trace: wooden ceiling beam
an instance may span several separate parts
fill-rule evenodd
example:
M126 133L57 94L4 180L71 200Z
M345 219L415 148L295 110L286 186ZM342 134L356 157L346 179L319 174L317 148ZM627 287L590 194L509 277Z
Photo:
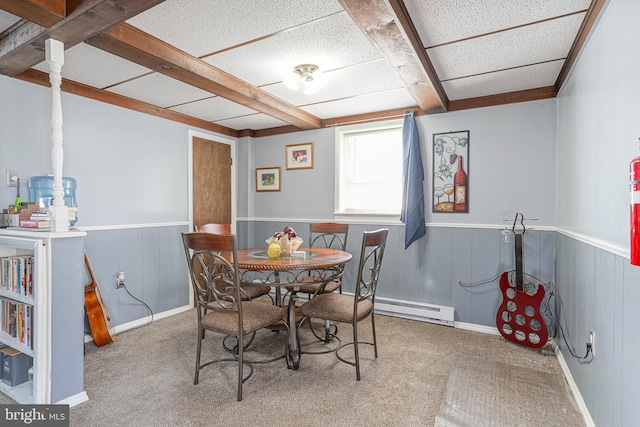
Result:
M30 21L43 27L49 27L64 19L67 15L67 0L0 0L0 9L26 20Z
M227 127L203 120L127 97L114 93L99 89L66 79L62 79L61 91L88 98L147 114L182 123L192 126L226 135L233 137L238 137L239 133L235 130ZM32 83L48 87L50 86L49 75L38 70L30 69L15 76L15 78Z
M476 108L494 106L522 102L554 98L557 94L557 89L553 86L532 89L492 95L449 101L449 111L455 111Z
M577 35L555 83L556 91L559 92L567 77L578 55L586 41L586 40L603 8L607 0L592 0L592 1L579 30Z
M128 24L120 24L86 41L89 44L160 73L270 116L288 123L300 129L316 129L321 127L321 119L260 89L197 58Z
M420 108L427 113L447 112L448 99L407 11L401 0L338 0L345 10L373 44L379 48L388 63L396 72Z
M74 7L68 16L49 27L45 27L31 22L26 22L22 25L17 26L0 40L0 74L14 76L36 65L45 59L44 43L46 39L52 38L64 43L66 49L71 47L158 4L162 4L163 0L70 0ZM30 20L30 14L26 10L21 18ZM47 0L41 0L45 4Z

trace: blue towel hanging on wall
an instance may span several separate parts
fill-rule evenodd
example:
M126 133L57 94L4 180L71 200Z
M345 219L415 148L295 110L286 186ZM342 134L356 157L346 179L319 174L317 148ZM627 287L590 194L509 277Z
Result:
M407 249L413 242L426 234L425 215L425 205L423 181L424 181L424 172L420 148L420 143L418 131L415 122L414 111L410 111L405 114L403 126L403 201L401 215L401 220L405 225L405 249Z

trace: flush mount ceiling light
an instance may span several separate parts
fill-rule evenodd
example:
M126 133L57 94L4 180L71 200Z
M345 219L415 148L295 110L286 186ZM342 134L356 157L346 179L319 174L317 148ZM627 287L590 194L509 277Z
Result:
M283 81L284 83L289 89L294 90L302 89L304 94L311 95L317 93L322 86L326 83L326 78L317 65L311 64L303 64L295 67L292 73L286 75Z

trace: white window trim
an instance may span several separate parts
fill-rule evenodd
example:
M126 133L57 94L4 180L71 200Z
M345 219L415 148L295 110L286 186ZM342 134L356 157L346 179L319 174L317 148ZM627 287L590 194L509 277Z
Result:
M341 161L342 147L341 143L343 134L364 131L376 131L399 127L403 127L403 119L395 119L378 122L370 122L336 127L334 132L335 148L335 182L334 205L335 209L334 214L334 220L340 221L373 222L385 224L401 224L400 218L401 210L393 211L371 211L373 212L361 211L345 212L340 210L341 172Z

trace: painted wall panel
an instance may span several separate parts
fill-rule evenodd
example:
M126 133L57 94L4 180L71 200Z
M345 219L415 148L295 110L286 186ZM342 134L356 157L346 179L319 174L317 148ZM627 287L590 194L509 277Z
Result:
M501 246L511 246L501 242L500 235L496 230L483 229L473 230L472 254L474 254L471 265L471 272L470 277L474 278L475 283L469 283L470 287L464 289L471 294L474 304L486 308L483 310L470 309L469 323L489 325L494 324L497 311L501 301L502 296L498 286L499 281L495 280L485 284L479 285L478 283L497 276L504 271L501 267L500 262L500 254ZM483 280L477 280L480 278L488 278Z
M640 269L625 262L623 271L624 281L622 311L623 315L622 340L622 365L624 372L622 391L622 417L623 421L633 422L637 421L640 415L640 408L638 408L638 402L640 398L640 353L640 327L638 327L638 301L640 301Z
M513 249L512 245L500 243L500 229L474 229L455 227L429 227L426 239L422 239L404 251L404 228L400 226L388 226L389 233L377 292L378 296L410 301L450 306L455 307L455 320L495 327L495 316L502 297L496 280L490 281L500 272L513 269L512 259ZM344 292L353 292L363 231L378 229L381 225L352 223L350 227L347 249L354 257L346 267L343 279ZM253 221L256 232L252 247L266 247L263 237L285 226L282 221ZM555 232L537 231L531 234L532 247L528 251L533 255L534 248L555 244ZM542 252L531 265L536 275L541 276L540 265L554 265L555 250ZM465 285L490 280L480 287L466 288L458 284L459 278ZM545 281L554 281L555 277L546 274L555 274L555 267L545 271ZM292 226L299 231L308 229L308 224L299 222ZM238 224L243 231L249 227L242 219ZM509 253L508 263L504 253L506 247ZM525 272L530 273L527 266Z
M557 268L559 317L568 343L576 356L585 356L589 330L593 328L596 332L596 355L583 360L572 357L561 334L557 340L567 364L596 425L626 426L633 425L640 415L640 410L637 406L640 390L638 383L640 376L640 363L637 355L640 338L636 327L638 312L635 306L639 296L640 273L638 268L630 266L627 259L563 235L558 235Z
M113 318L115 326L151 315L146 306L135 298L139 299L148 305L154 313L158 313L187 305L190 289L184 252L182 248L180 233L187 230L187 226L175 226L92 231L88 232L85 242L85 247L90 259L97 280ZM126 289L115 289L115 278L118 271L125 272Z
M472 280L471 270L473 255L472 256L473 230L460 228L451 228L451 252L446 256L449 260L450 275L448 281L439 285L449 287L451 295L451 305L456 306L455 317L455 321L470 322L471 314L471 296L468 290L457 284L459 280L465 283L470 283ZM444 264L435 268L445 268ZM474 306L474 311L478 308Z

